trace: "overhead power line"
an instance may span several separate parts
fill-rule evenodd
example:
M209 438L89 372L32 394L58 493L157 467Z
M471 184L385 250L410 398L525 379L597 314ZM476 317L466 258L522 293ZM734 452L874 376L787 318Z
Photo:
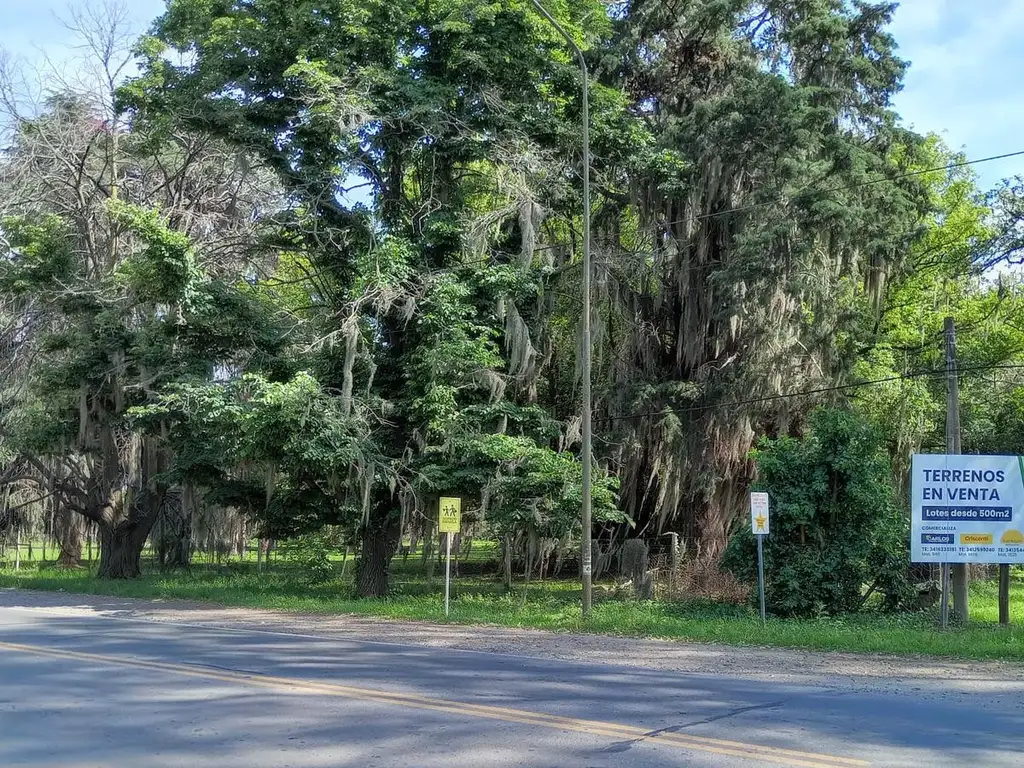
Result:
M711 403L703 405L674 408L664 408L657 411L641 412L630 414L603 417L602 421L613 421L698 412L723 408L735 408L741 406L835 392L918 378L944 377L948 374L944 367L940 369L932 369L876 379L818 388L789 393L784 393L721 403ZM958 374L964 374L997 370L1017 370L1024 369L1024 364L997 364L958 368Z

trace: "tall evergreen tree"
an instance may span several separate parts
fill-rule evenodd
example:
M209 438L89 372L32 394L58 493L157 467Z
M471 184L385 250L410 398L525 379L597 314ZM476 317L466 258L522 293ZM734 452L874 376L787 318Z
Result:
M842 380L858 349L874 332L874 319L892 276L900 274L928 204L914 179L880 182L906 172L918 151L919 139L900 128L889 104L905 69L886 30L894 5L836 0L769 2L698 0L670 3L638 1L628 3L617 23L618 54L607 78L623 87L655 140L635 161L628 183L633 195L610 241L606 288L609 308L604 403L617 442L624 508L643 526L676 528L712 554L724 545L730 523L742 508L753 468L748 455L758 435L797 431L809 404L777 396Z

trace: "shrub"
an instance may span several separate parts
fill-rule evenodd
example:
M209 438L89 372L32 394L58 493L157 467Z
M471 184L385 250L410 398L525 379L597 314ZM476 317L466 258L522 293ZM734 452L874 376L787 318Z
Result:
M322 584L332 579L335 574L335 567L329 556L330 552L338 550L340 537L337 529L327 525L322 531L297 536L285 543L283 548L287 558L297 566L309 584Z
M701 556L684 560L675 581L675 596L684 600L705 600L713 603L737 605L747 602L751 590L749 582L742 581L732 573L722 569L719 559Z
M762 441L754 455L759 471L759 488L769 493L772 505L770 533L765 542L766 600L771 612L787 616L810 616L858 611L871 593L881 593L885 607L894 608L913 598L908 576L909 560L908 521L894 498L890 460L872 426L851 411L823 409L812 414L806 435L800 439L788 437ZM742 530L731 538L722 565L747 582L756 581L756 541L744 519Z

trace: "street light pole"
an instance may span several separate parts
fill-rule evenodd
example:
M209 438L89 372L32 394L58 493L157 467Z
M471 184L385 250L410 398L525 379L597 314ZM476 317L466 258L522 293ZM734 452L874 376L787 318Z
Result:
M566 41L575 54L579 64L582 77L582 124L584 209L583 214L583 302L581 362L582 372L582 452L583 474L581 556L582 611L584 619L590 616L592 602L592 556L591 533L592 491L592 446L591 327L591 215L590 190L589 98L589 78L584 54L572 38L538 0L531 0L536 9L558 32Z

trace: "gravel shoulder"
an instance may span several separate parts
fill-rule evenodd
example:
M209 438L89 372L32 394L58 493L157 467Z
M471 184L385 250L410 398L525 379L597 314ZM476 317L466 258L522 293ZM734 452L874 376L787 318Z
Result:
M0 608L44 612L49 615L95 617L121 620L186 624L230 630L272 632L351 640L565 660L620 667L634 667L697 675L714 675L852 690L909 694L921 698L969 698L985 707L1024 709L1024 665L1007 662L955 661L941 659L715 645L585 634L568 634L491 626L406 622L356 615L314 615L221 606L197 602L154 600L10 589L0 589Z

